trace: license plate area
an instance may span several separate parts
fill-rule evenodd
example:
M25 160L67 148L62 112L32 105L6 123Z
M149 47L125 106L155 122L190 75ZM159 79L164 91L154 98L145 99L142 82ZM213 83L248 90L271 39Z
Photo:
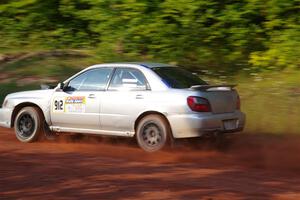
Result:
M238 128L238 123L240 122L236 119L231 119L229 120L223 120L223 126L225 130L233 130Z

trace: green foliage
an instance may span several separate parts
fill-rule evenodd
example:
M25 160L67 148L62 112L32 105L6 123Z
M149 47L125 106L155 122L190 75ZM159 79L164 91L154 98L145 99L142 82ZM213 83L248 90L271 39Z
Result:
M9 83L0 83L0 89L1 87L0 94L0 104L2 107L2 104L6 95L10 93L21 91L30 90L38 89L40 88L36 85L30 84L31 85L18 86L15 82L11 82Z
M191 67L200 66L208 68L237 71L244 65L249 65L259 70L265 69L300 68L300 0L248 0L238 1L228 0L224 1L208 0L53 0L49 1L41 0L1 0L0 5L0 51L4 52L16 48L48 48L52 49L63 48L92 49L102 61L142 60L171 62Z
M268 71L259 73L251 73L250 77L246 72L241 72L233 76L228 76L224 77L224 75L209 72L204 76L200 76L210 83L215 84L221 84L225 82L230 83L238 83L237 89L241 99L241 109L246 115L246 126L244 132L253 133L291 134L299 134L300 130L299 122L300 120L300 107L298 106L300 103L300 70L286 69L279 71L272 72Z
M76 73L84 68L94 64L97 62L97 59L92 55L85 54L81 52L77 52L69 55L67 51L63 52L63 51L55 54L55 52L50 51L48 52L43 52L27 54L21 58L16 58L6 63L0 64L0 74L7 75L7 78L13 79L32 78L36 78L45 80L49 79L62 80ZM0 78L0 84L1 82L1 76Z
M285 70L278 72L254 74L251 78L246 78L238 77L235 81L239 83L238 89L240 93L242 104L242 109L247 115L247 119L246 132L255 133L264 133L287 134L299 134L300 130L298 123L300 119L300 110L299 106L300 100L300 75L299 71L291 70L290 71Z

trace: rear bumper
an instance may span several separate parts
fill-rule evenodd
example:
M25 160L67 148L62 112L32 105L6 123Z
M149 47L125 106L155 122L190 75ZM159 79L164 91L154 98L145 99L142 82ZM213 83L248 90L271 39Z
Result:
M239 111L236 111L232 113L215 114L211 113L199 114L194 114L172 115L168 116L168 120L169 120L174 138L180 138L199 137L206 134L211 133L233 133L242 131L245 125L245 114ZM226 129L223 122L227 120L236 120L236 126L231 129Z
M12 128L11 127L11 122L12 110L7 108L0 108L0 127Z

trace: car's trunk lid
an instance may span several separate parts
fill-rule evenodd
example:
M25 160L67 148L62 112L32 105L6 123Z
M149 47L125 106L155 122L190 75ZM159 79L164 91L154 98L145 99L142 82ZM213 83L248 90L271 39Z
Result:
M238 95L235 89L234 90L235 85L200 85L198 86L192 86L191 89L199 91L201 91L202 96L206 98L209 102L213 113L217 114L224 113L230 113L235 111L237 106L237 103Z

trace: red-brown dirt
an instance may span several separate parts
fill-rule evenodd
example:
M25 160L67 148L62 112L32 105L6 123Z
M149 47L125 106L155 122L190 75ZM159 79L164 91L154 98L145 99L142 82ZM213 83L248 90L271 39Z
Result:
M220 149L215 145L204 140L199 140L179 142L171 149L149 154L140 150L132 140L125 140L121 142L93 137L71 140L66 136L54 142L40 142L28 144L20 143L15 137L12 131L8 129L0 129L0 199L96 199L145 199L149 200L160 199L203 199L207 200L238 199L278 199L296 200L300 199L300 136L284 136L245 134L232 137Z

